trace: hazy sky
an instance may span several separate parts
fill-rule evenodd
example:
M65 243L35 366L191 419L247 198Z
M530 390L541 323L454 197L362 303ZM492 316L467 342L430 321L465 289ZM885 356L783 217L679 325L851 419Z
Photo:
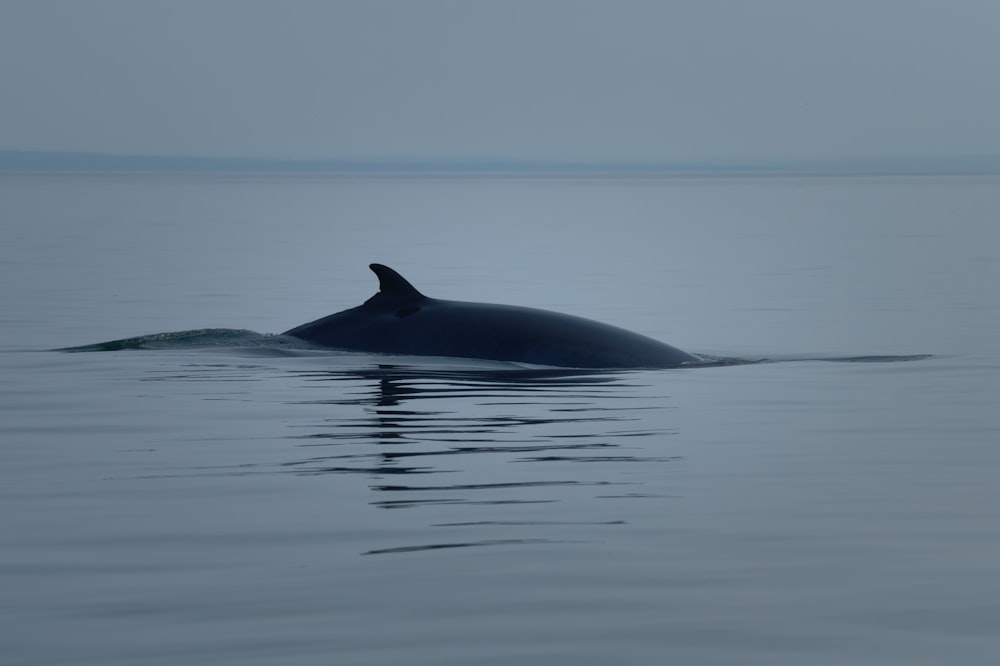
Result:
M812 159L881 155L1000 154L1000 3L995 0L606 0L358 0L1 0L0 5L0 149L306 158L408 157L429 158L481 157L601 161Z

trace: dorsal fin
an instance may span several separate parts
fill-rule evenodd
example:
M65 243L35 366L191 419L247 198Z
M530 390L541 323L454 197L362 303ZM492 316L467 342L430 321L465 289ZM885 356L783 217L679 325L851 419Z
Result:
M378 296L389 299L403 301L427 298L394 270L384 265L373 263L369 267L377 276L380 283Z

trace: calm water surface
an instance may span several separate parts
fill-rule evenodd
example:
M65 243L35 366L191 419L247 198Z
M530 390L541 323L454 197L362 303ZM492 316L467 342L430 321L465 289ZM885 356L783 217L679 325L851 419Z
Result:
M1000 178L518 179L0 175L0 437L0 662L15 664L928 664L995 664L1000 656L1000 297ZM275 332L366 300L376 290L371 261L391 264L428 295L544 307L609 321L696 352L775 361L727 367L631 372L550 371L468 361L395 358L226 345L69 354L46 350L144 334L212 327ZM923 355L922 360L846 362L843 357Z

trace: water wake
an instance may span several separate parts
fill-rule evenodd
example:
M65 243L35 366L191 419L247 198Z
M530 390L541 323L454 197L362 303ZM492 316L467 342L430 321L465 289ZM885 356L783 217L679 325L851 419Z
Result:
M294 337L274 334L264 334L244 329L207 328L152 334L52 350L71 353L120 351L127 350L176 350L225 348L262 355L278 356L308 354L326 355L344 353L319 347ZM702 362L688 364L683 367L718 367L765 363L816 361L842 363L884 363L917 361L934 357L930 354L890 355L881 354L831 357L816 355L801 356L785 355L754 359L708 355L700 355ZM520 368L521 364L490 362L499 369Z

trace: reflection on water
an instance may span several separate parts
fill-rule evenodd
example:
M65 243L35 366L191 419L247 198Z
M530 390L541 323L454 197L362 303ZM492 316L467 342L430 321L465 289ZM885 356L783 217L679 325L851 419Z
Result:
M621 471L677 461L661 440L644 445L641 440L669 438L677 433L669 425L670 400L647 373L538 369L436 369L397 365L380 365L366 368L281 370L287 407L305 410L288 422L282 463L261 463L238 458L230 464L174 470L174 475L239 476L282 473L307 476L347 474L367 477L371 496L366 503L377 509L429 509L427 526L483 533L484 539L441 541L364 551L373 554L410 552L414 550L513 544L554 543L553 539L497 537L515 526L540 528L549 536L556 525L620 525L628 522L618 517L581 520L580 503L665 496L661 493L644 492L640 478ZM204 399L225 399L234 383L274 379L274 368L251 364L198 364L149 373L149 381L220 382L220 391L205 391ZM570 500L568 507L546 517L522 515L515 507L556 504ZM442 514L438 507L469 507L468 513ZM240 455L233 449L227 457Z
M653 425L649 413L667 409L666 398L648 394L641 373L619 373L543 370L464 371L415 369L402 366L383 365L370 370L296 372L309 391L300 404L329 407L332 415L315 423L293 425L307 432L290 435L310 455L284 463L283 468L298 474L362 474L371 477L372 506L382 509L408 509L459 505L493 507L557 503L588 487L593 497L643 496L633 480L625 480L614 470L622 463L658 464L670 462L674 457L642 455L631 443L637 438L672 435L669 429ZM439 527L484 529L491 537L412 544L367 550L365 554L387 554L451 548L556 543L554 538L492 538L493 533L517 526L543 526L544 520L470 520L433 523ZM582 474L578 463L598 463ZM547 533L565 521L548 521ZM589 524L625 524L622 519ZM527 469L525 465L542 465L542 469Z
M377 549L366 551L365 555L418 552L419 551L435 550L497 545L518 545L533 544L556 543L555 541L548 539L495 539L493 540L484 540L476 542L460 543L445 543L427 544L416 546L405 546L393 548Z
M335 448L335 452L288 462L286 466L301 474L358 473L380 476L419 475L460 472L468 456L499 456L508 462L666 462L670 457L638 456L622 450L630 438L671 434L665 428L652 428L640 417L644 411L666 408L665 402L648 398L639 404L635 400L641 374L548 370L474 371L432 371L384 365L373 370L351 371L302 372L297 375L319 389L330 389L336 397L307 399L303 404L362 407L362 414L348 417L338 416L306 426L308 433L291 435L306 447ZM610 481L580 481L573 478L472 483L457 481L448 484L382 483L371 485L372 490L388 493L414 493L411 499L378 500L375 505L392 508L430 502L473 502L472 496L428 499L421 495L443 491L469 491L587 484L608 485ZM490 502L522 502L531 500L509 498Z
M272 358L270 363L212 359L147 371L147 381L183 384L185 395L196 385L201 400L250 402L252 412L268 409L278 418L263 418L268 425L264 445L248 451L240 446L225 446L211 465L183 465L154 477L284 475L310 477L352 476L366 481L348 499L362 507L419 511L418 521L407 520L407 529L423 524L421 531L402 534L393 522L356 509L342 528L351 530L358 521L393 524L377 543L359 542L358 552L382 554L464 547L566 542L579 532L570 525L616 525L629 523L633 510L657 512L679 493L670 482L683 450L668 389L678 379L708 370L610 371L523 368L441 362L432 366L406 363L355 365L372 358L322 356L314 358ZM435 527L463 536L441 541ZM862 362L855 357L838 360Z

